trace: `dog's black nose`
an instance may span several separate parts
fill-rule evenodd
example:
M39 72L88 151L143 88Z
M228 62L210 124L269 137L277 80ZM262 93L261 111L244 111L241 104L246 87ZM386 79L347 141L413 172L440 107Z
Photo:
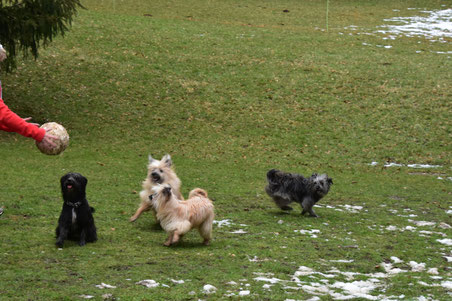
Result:
M157 181L161 179L159 178L161 178L159 174L155 172L152 172L151 175L152 178Z

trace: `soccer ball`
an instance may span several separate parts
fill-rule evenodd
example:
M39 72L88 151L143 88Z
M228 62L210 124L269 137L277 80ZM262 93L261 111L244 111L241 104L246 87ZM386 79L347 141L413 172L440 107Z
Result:
M61 153L65 150L69 143L69 136L65 128L61 125L55 122L49 122L40 126L40 128L46 129L48 133L59 138L52 141L56 144L55 148L49 145L42 142L36 142L38 149L43 153L49 155L57 155Z

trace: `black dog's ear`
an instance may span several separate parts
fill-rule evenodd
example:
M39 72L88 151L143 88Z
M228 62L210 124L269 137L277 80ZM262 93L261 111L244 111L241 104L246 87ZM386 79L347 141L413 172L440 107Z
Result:
M331 185L333 184L333 179L331 178L327 178L328 183Z
M81 175L83 186L87 187L86 186L88 182L88 179L86 177L82 176Z
M277 169L272 169L268 171L267 174L267 179L272 179L278 171Z

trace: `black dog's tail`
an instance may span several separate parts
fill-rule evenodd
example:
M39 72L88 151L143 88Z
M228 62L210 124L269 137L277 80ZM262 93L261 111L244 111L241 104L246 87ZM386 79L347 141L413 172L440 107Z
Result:
M95 208L94 208L90 206L91 213L94 213L95 212Z

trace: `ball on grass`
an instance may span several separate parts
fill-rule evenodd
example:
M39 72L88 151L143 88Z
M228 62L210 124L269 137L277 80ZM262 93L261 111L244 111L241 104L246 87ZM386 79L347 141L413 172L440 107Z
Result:
M61 153L65 150L69 143L69 136L65 128L61 125L55 122L49 122L40 126L40 128L46 129L48 133L59 138L52 140L56 144L55 148L47 144L43 143L43 141L39 142L35 142L38 148L42 153L49 155L57 155Z

